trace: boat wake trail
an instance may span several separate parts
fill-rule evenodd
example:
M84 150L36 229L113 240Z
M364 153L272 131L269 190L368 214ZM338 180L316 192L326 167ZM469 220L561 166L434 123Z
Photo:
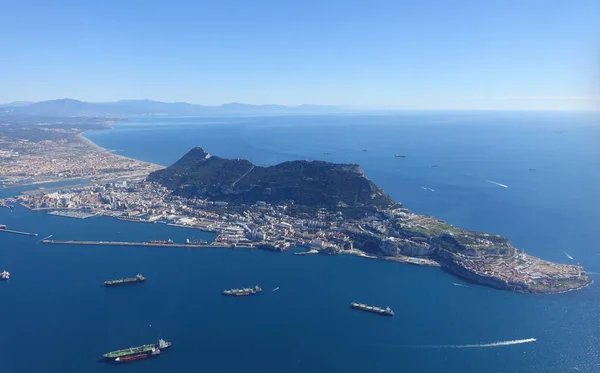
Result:
M563 251L563 252L570 260L574 260L574 258L566 252Z
M279 290L279 287L277 287L273 289L272 292L276 292L275 291Z
M425 186L421 186L422 189L428 191L435 192L435 190L431 188Z
M411 348L420 348L441 349L445 348L456 349L479 348L486 348L508 346L529 343L536 342L536 338L529 338L527 339L513 340L496 342L483 344L477 344L455 345L416 345L412 346L408 345L402 346L398 346L396 347Z
M508 185L503 184L490 180L486 179L485 181L489 183L491 183L504 188L508 188Z
M463 284L457 283L453 283L454 286L463 287L468 288L469 286Z

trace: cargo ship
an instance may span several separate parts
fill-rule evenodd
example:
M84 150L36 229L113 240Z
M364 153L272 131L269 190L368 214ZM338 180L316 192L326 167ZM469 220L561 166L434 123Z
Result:
M106 360L118 363L139 360L160 355L161 351L167 349L171 346L171 342L168 342L160 338L156 344L143 345L138 347L133 347L126 349L119 350L110 352L103 355Z
M9 280L10 278L10 273L8 271L4 270L4 271L0 273L0 280Z
M254 295L262 291L262 290L259 286L255 286L254 288L253 288L231 289L223 291L223 295L244 296Z
M105 287L106 286L111 286L124 284L142 282L146 280L146 278L142 275L137 273L136 277L130 278L124 278L113 280L108 280L104 282Z
M350 307L357 309L382 315L389 316L393 316L394 314L393 310L389 307L383 308L375 306L371 306L354 302L352 302Z

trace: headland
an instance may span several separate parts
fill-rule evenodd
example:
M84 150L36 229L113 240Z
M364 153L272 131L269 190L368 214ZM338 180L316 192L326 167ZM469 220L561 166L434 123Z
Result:
M31 209L78 210L91 215L106 215L128 220L152 223L163 223L216 232L219 236L209 245L198 243L198 247L247 247L278 251L300 246L320 254L332 255L344 253L421 265L438 265L450 273L478 284L525 293L557 293L584 288L593 282L581 266L554 263L529 255L513 246L507 238L498 235L465 230L435 218L414 213L388 195L365 176L363 170L357 164L337 164L319 161L292 161L268 167L257 166L244 159L228 159L212 156L202 148L194 148L173 165L166 168L112 154L82 137L80 129L65 130L66 138L36 141L10 141L14 158L0 165L0 175L9 178L11 183L24 183L47 178L74 177L90 179L92 184L51 191L30 192L7 202L17 202ZM47 158L60 156L58 166ZM121 244L117 242L98 243L89 241L85 244ZM151 244L129 243L129 245L155 246Z

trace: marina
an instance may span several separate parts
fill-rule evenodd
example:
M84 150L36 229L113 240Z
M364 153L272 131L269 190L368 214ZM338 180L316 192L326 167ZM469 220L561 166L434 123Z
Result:
M95 216L98 214L94 212L89 212L78 210L59 210L55 211L48 212L49 216L50 215L65 217L81 219L84 219Z

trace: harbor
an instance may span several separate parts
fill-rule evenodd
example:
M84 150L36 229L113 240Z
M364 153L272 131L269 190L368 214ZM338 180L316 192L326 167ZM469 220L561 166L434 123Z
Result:
M59 210L55 211L48 212L49 216L50 215L65 217L81 219L84 219L95 216L98 214L95 212L88 212L80 210Z

